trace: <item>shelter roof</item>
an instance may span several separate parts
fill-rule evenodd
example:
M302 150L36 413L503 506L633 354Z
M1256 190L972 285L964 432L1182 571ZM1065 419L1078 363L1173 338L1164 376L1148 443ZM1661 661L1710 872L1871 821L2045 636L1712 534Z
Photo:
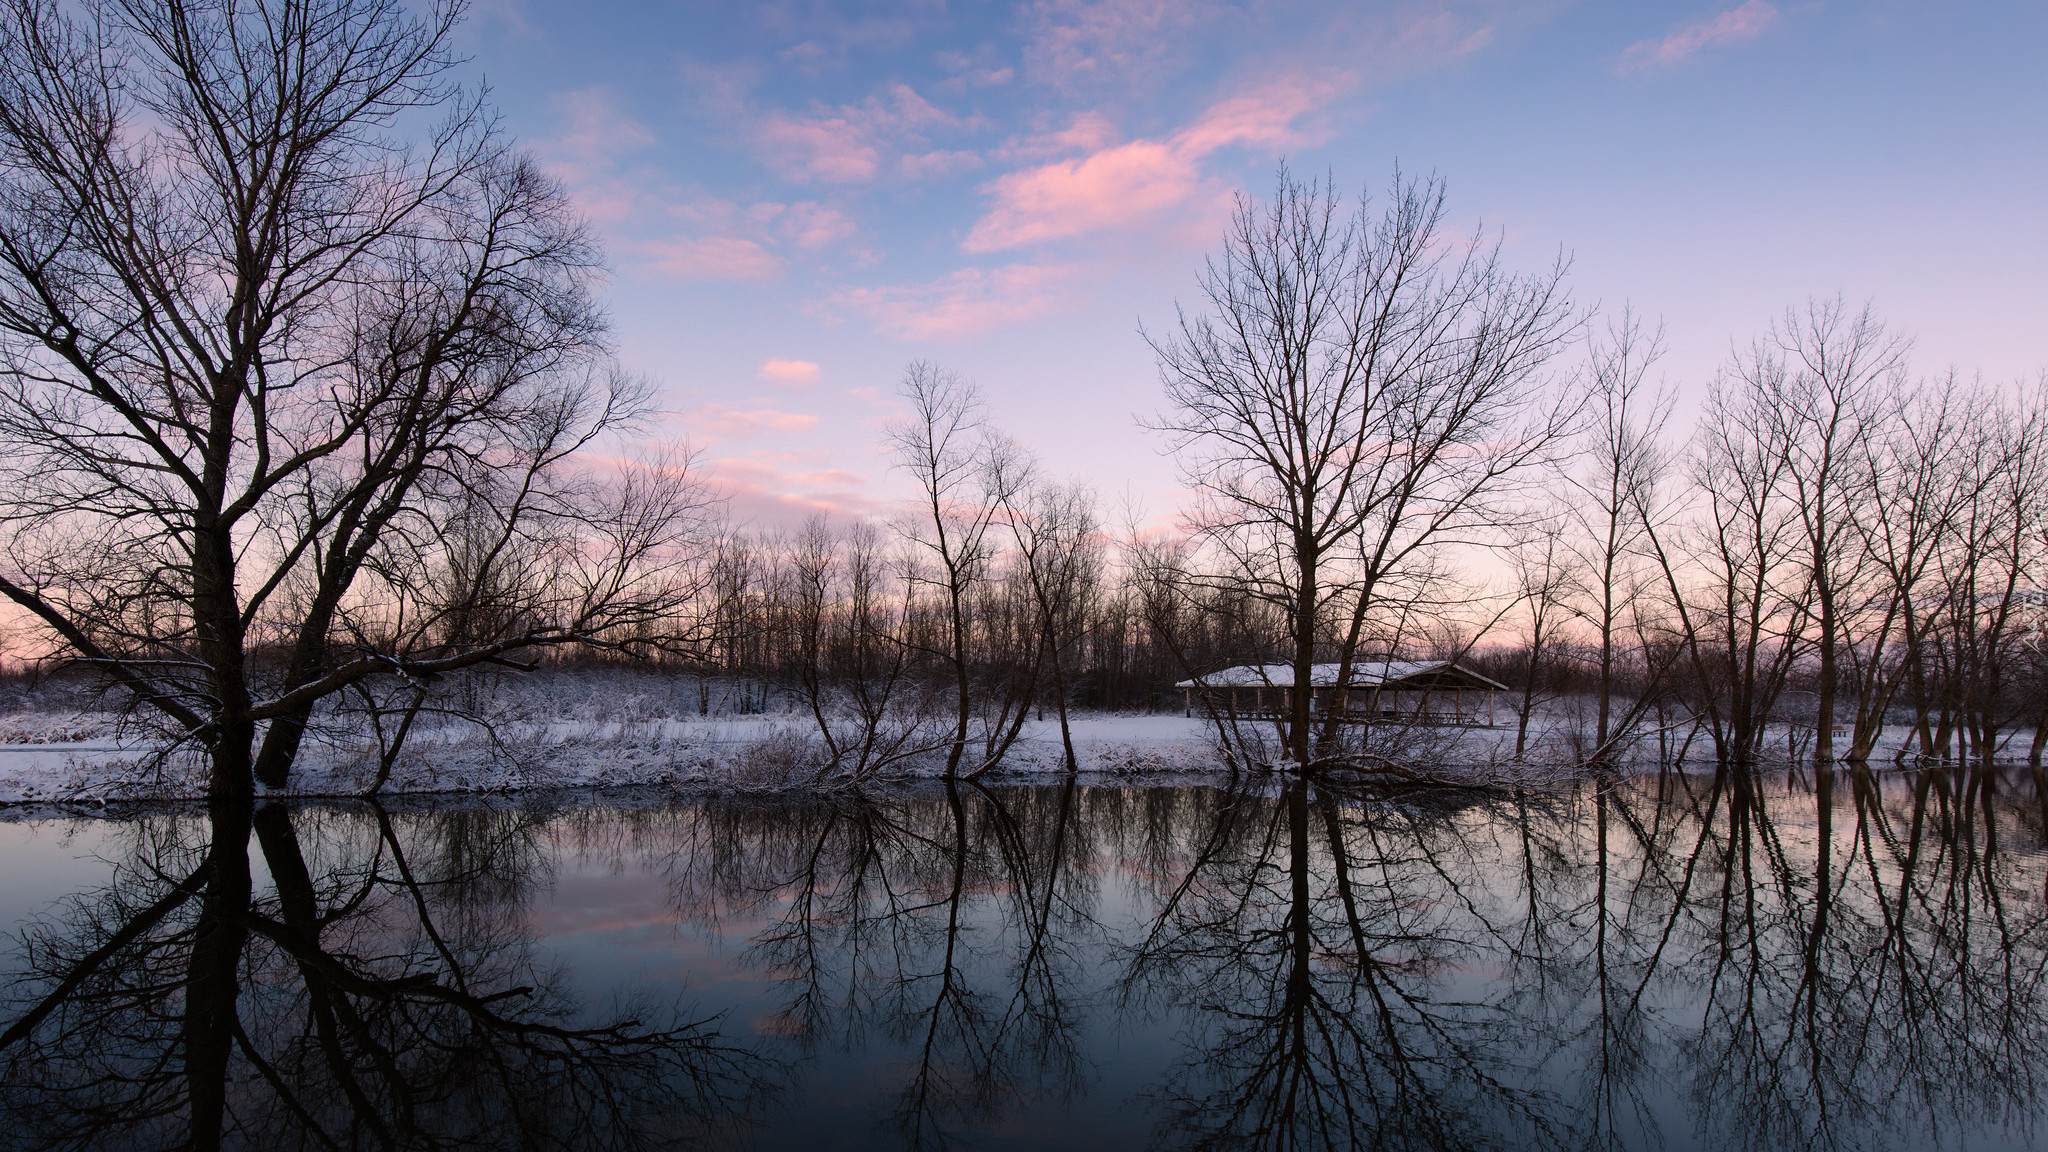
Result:
M1432 688L1506 689L1505 685L1449 661L1361 661L1353 664L1347 687L1417 689ZM1293 665L1285 664L1235 666L1177 683L1178 688L1291 687L1294 682ZM1341 665L1333 662L1311 665L1310 686L1314 688L1337 687Z

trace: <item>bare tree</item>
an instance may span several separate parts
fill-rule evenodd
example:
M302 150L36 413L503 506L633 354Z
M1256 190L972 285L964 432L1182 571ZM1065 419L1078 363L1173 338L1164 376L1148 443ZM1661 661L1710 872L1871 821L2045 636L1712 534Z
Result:
M854 784L908 756L929 751L929 694L917 680L911 649L903 637L911 589L892 583L883 535L873 524L857 522L845 534L842 550L835 548L832 563L844 573L834 584L837 624L826 629L821 644L824 673L820 694L837 707L819 707L814 713L834 760L818 774L821 780L835 768Z
M912 582L933 588L942 601L944 636L941 654L953 673L955 697L955 729L946 764L946 775L957 775L964 755L973 705L970 666L969 608L972 590L984 577L990 549L989 532L996 508L987 493L987 445L983 409L975 388L952 372L922 360L908 366L901 390L913 414L888 430L900 467L910 474L921 492L919 510L905 521L904 533L936 568L912 567Z
M1661 437L1672 407L1671 393L1647 386L1647 374L1663 352L1662 331L1646 332L1640 318L1627 309L1590 343L1590 427L1584 453L1590 464L1585 474L1566 476L1578 495L1571 508L1578 565L1586 574L1582 615L1597 633L1595 725L1593 759L1606 755L1617 737L1614 709L1620 631L1641 587L1632 566L1646 527L1641 511L1655 503L1654 488L1668 464Z
M2048 522L2048 388L2001 399L1981 497L1967 508L1947 600L1954 655L1951 667L1958 720L1969 747L1990 780L1989 768L2025 705L2012 699L2012 677L2019 669L2031 594L2039 587Z
M1868 597L1852 642L1846 648L1856 692L1850 750L1845 758L1855 764L1868 761L1896 693L1911 679L1925 711L1924 645L1928 604L1941 599L1928 591L1936 582L1936 560L1954 539L1959 513L1976 498L1982 476L1967 465L1984 420L1974 397L1953 376L1927 384L1917 395L1898 397L1881 429L1861 441L1863 456L1853 473L1852 525L1862 538L1859 545L1881 575L1879 586Z
M1083 484L1060 484L1037 478L1021 449L1011 448L995 454L999 465L993 476L996 500L1015 541L1018 557L1031 589L1042 647L1051 672L1053 693L1068 771L1078 768L1068 713L1070 682L1077 646L1083 635L1100 567L1099 525L1094 493Z
M1738 370L1746 385L1761 391L1757 412L1770 418L1775 449L1788 459L1782 474L1802 527L1818 663L1814 756L1820 764L1834 760L1833 736L1846 598L1853 596L1863 556L1855 529L1856 469L1876 416L1902 385L1907 341L1887 331L1868 306L1852 315L1838 299L1810 302L1803 313L1792 311L1754 346Z
M1501 265L1498 242L1478 233L1461 246L1443 236L1444 185L1394 176L1385 210L1374 218L1363 198L1349 213L1328 182L1298 184L1283 169L1273 201L1263 205L1241 196L1220 259L1210 261L1200 279L1207 315L1181 314L1172 335L1148 338L1156 352L1170 408L1159 420L1201 502L1190 518L1242 589L1284 612L1293 684L1285 736L1292 759L1311 762L1311 675L1324 625L1340 622L1340 694L1381 582L1426 549L1496 517L1504 479L1538 459L1568 426L1560 404L1538 415L1534 376L1577 322L1562 289L1563 264L1531 276L1512 275Z
M1525 623L1526 656L1520 669L1523 685L1515 705L1516 717L1515 759L1526 754L1530 726L1534 711L1545 691L1544 680L1557 667L1564 646L1560 634L1573 584L1562 523L1554 522L1511 549L1510 557L1516 576L1515 598Z
M1689 464L1689 481L1704 513L1699 523L1667 533L1663 515L1644 505L1645 540L1666 586L1691 684L1693 713L1705 719L1722 762L1752 763L1760 753L1767 728L1802 650L1801 627L1807 615L1811 583L1802 563L1800 513L1785 502L1785 472L1792 464L1774 434L1775 415L1764 410L1775 387L1751 385L1735 372L1715 380ZM1762 370L1775 372L1782 366L1766 361Z
M575 467L575 454L631 420L640 391L609 370L589 283L598 256L556 186L494 134L490 113L449 81L452 3L409 12L386 0L50 4L13 0L0 22L0 440L1 593L44 628L48 641L109 675L176 741L203 748L217 796L284 784L313 710L366 678L431 679L546 644L642 644L687 597L676 563L704 503L684 468L654 465L609 490ZM395 139L402 126L439 121L416 145Z

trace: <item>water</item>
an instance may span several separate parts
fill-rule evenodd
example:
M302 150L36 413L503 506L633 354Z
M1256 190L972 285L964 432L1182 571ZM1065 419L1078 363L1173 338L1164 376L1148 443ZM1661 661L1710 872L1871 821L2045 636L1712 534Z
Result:
M150 810L103 818L16 816L0 826L0 917L20 941L1 962L16 975L1 1019L13 1022L95 952L101 959L5 1057L0 1142L12 1147L172 1147L221 1135L233 1147L1171 1148L2028 1148L2044 1142L2034 1100L2048 1057L2048 947L2041 801L2009 784L1988 797L1937 774L1813 779L1724 772L1541 793L1347 790L1265 780L1144 787L1108 782L914 788L840 802L612 796L467 803Z

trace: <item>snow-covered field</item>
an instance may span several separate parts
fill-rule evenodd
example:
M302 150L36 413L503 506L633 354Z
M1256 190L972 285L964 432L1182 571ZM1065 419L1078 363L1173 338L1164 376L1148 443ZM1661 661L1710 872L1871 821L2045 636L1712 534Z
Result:
M629 672L510 678L477 710L488 722L421 722L381 788L388 795L663 786L771 791L817 784L830 757L808 711L732 714L724 689L680 677ZM48 687L32 695L15 691L0 699L0 805L195 798L204 792L204 767L191 755L161 756L147 739L78 693ZM1071 725L1081 771L1125 776L1203 773L1225 767L1213 729L1198 715L1081 713ZM1418 730L1411 751L1419 760L1514 776L1531 765L1576 763L1583 708L1548 708L1532 724L1529 755L1512 769L1515 728ZM306 746L294 771L289 794L335 796L367 793L376 780L378 758L373 742L330 730ZM997 771L1004 776L1060 771L1065 764L1056 720L1030 720ZM943 755L929 754L892 764L891 777L934 775L941 769ZM1711 746L1699 735L1687 751L1692 761L1711 759ZM1894 727L1876 759L1885 763L1906 730ZM1653 762L1660 752L1652 737L1637 745L1637 755ZM2010 751L2023 756L2029 734L2016 734ZM1665 751L1675 751L1684 733L1672 733Z
M826 758L808 715L605 722L552 719L535 723L500 724L492 736L465 728L420 733L399 760L382 790L397 793L680 785L773 788L808 782ZM0 803L101 803L119 800L189 798L203 794L203 769L190 757L159 758L147 742L109 737L0 744ZM1122 773L1213 769L1221 764L1200 721L1162 715L1089 715L1072 722L1077 757L1085 771ZM372 785L377 767L374 752L329 746L308 749L295 770L290 793L304 795L359 795ZM1003 772L1055 771L1064 764L1058 725L1051 720L1030 722L1002 764ZM900 775L931 771L929 759L904 766Z

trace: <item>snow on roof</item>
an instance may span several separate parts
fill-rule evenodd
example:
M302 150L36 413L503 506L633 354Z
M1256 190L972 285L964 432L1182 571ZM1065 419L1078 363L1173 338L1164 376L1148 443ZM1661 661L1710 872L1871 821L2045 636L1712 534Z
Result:
M1450 672L1477 682L1478 686L1504 690L1506 686L1449 661L1359 661L1352 666L1349 687L1370 687L1391 685L1430 673ZM1291 687L1294 681L1292 664L1268 664L1232 667L1177 683L1178 688L1212 687ZM1319 663L1311 666L1310 687L1335 687L1341 667L1339 663Z

